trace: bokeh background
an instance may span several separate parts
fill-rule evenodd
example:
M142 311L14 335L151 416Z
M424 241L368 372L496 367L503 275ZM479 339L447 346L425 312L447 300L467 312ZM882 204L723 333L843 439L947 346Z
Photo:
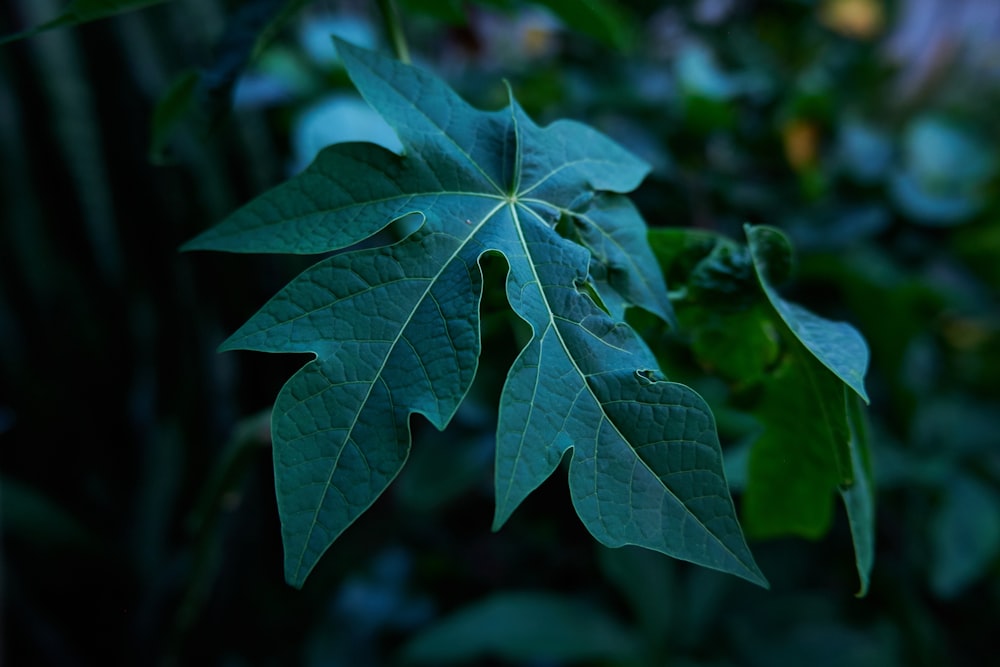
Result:
M840 511L829 535L815 542L792 538L751 543L772 591L647 552L600 548L575 519L561 472L530 497L500 533L492 533L492 440L502 367L485 366L473 394L444 435L418 423L412 460L388 492L334 545L301 592L284 584L267 423L269 406L282 383L305 358L214 352L217 345L310 260L303 258L178 253L178 245L306 165L325 143L360 138L391 145L395 138L352 91L329 39L331 33L372 48L389 48L376 3L326 0L175 0L133 13L0 46L0 515L2 519L2 643L6 664L433 665L983 665L994 655L1000 600L1000 23L996 0L701 0L608 2L402 1L397 4L415 62L441 74L472 103L493 109L505 103L504 78L536 121L578 118L611 135L655 166L635 198L650 225L695 227L739 236L743 222L778 225L799 248L793 298L817 312L854 323L871 345L870 416L878 494L877 555L870 594L860 600L846 519ZM676 369L718 408L731 481L739 499L742 421L729 416L732 387L691 358ZM0 6L0 33L12 33L59 15L60 0L11 0ZM486 302L489 356L512 359L518 335L499 294Z

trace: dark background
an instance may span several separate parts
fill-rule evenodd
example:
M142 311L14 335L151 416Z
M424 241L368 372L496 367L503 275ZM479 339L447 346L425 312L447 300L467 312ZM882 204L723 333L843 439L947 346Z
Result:
M870 595L858 600L851 543L842 509L829 536L815 543L792 538L751 544L773 591L651 554L610 552L594 543L572 512L561 471L533 495L498 534L492 533L492 434L502 363L484 369L473 396L444 435L417 423L413 459L390 490L333 546L301 592L284 584L267 425L269 403L303 358L214 352L217 345L308 262L308 258L180 254L177 246L310 160L308 112L331 113L327 125L364 129L367 118L328 99L350 91L324 37L332 30L375 47L386 42L378 10L364 2L308 2L251 58L256 38L285 2L177 0L141 12L36 36L0 48L0 494L4 657L12 664L382 665L450 612L507 591L545 591L598 609L643 646L634 661L601 654L526 660L500 652L467 664L846 665L977 665L991 656L1000 604L1000 308L1000 6L989 0L735 0L620 3L620 14L594 26L562 21L525 2L469 8L465 22L450 23L426 10L443 3L399 3L414 59L444 76L470 101L493 109L504 102L504 77L537 121L574 117L593 124L652 162L655 171L634 197L651 225L692 226L737 235L743 222L776 224L794 238L800 258L793 296L818 313L851 321L866 337L874 354L869 382L878 497L877 556ZM0 5L0 30L7 34L56 16L60 2L16 0ZM500 361L516 354L516 334L496 296L487 356ZM196 81L187 113L153 112L186 71ZM724 410L725 384L706 375L694 386Z

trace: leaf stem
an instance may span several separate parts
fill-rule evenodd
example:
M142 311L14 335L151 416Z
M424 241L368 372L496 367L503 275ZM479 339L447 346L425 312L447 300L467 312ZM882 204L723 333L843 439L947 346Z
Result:
M378 0L378 4L382 15L386 33L392 44L394 52L398 60L405 64L410 64L411 60L408 47L399 14L393 0Z

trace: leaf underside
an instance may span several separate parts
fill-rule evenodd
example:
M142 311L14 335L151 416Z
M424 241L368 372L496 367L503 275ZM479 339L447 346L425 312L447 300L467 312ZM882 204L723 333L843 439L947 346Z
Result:
M351 79L372 107L395 129L404 148L402 156L370 144L348 143L328 147L304 173L258 198L188 244L185 248L248 252L321 253L348 248L408 214L422 216L422 226L394 245L343 252L322 260L289 283L223 345L222 349L313 353L316 357L286 382L277 399L272 423L276 484L289 582L299 587L326 549L383 491L404 465L410 447L409 416L418 412L440 430L446 427L473 382L480 356L479 304L483 288L480 261L485 254L502 254L508 264L506 294L513 311L531 326L532 336L509 370L500 401L496 461L496 529L554 469L570 449L570 493L581 520L597 539L610 546L637 544L767 585L744 542L725 479L713 417L705 402L688 387L664 380L650 351L622 318L626 306L638 306L668 321L674 320L662 276L645 238L645 224L624 193L637 187L649 167L588 126L563 120L540 129L512 99L507 109L485 113L468 106L442 82L424 72L339 41L337 45ZM579 244L555 231L561 219L567 219ZM590 297L599 294L607 312Z

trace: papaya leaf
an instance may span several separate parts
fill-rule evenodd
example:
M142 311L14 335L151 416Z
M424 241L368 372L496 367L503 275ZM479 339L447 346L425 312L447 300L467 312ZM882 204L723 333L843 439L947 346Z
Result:
M533 335L508 372L499 406L495 479L497 491L496 529L571 449L570 494L581 520L595 537L608 546L637 544L767 585L744 542L725 478L713 417L703 400L691 388L664 380L649 349L630 327L601 309L591 297L593 264L609 263L605 276L623 271L628 277L603 287L669 321L669 303L652 295L667 290L660 275L635 275L638 266L560 236L555 227L563 217L598 227L612 239L640 218L616 197L638 186L649 167L609 139L582 124L562 120L543 128L533 124L513 99L503 111L473 110L441 81L424 72L338 40L337 46L349 75L365 99L395 129L403 147L402 156L371 144L351 143L328 146L305 172L263 195L187 244L186 248L249 252L321 253L346 249L405 216L419 216L422 225L396 244L332 254L298 276L223 344L222 349L312 353L315 357L287 382L276 400L272 425L277 498L283 533L286 579L298 587L338 535L375 501L404 465L410 445L410 414L419 413L440 430L446 427L471 386L480 358L479 305L483 290L482 257L501 254L507 265L506 296L515 314L529 324Z
M37 26L15 34L0 37L0 45L33 36L51 29L73 26L109 17L118 14L136 10L162 3L168 0L74 0L68 4L58 16Z

